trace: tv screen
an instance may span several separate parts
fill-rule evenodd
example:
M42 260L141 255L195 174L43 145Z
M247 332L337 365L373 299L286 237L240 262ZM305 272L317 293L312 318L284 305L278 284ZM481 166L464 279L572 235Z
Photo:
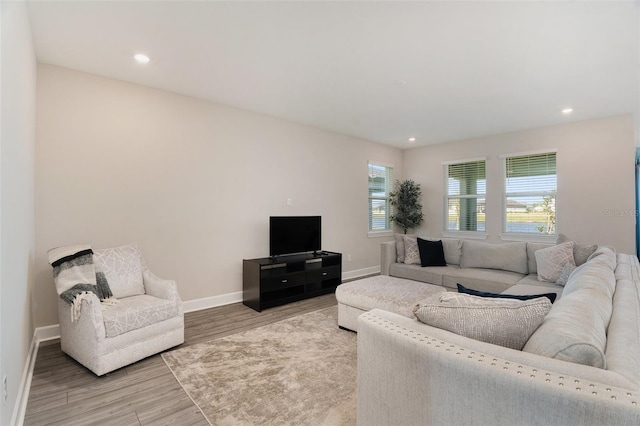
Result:
M321 250L321 216L270 216L270 256L274 256L306 252L317 251Z

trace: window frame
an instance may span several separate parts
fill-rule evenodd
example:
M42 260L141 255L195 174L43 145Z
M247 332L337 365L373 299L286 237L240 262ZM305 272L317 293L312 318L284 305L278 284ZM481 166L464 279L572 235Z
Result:
M502 170L502 231L500 235L501 240L508 241L526 241L552 243L555 242L559 234L557 224L557 211L558 205L557 201L558 187L558 173L557 169L558 165L558 150L554 148L548 149L514 153L500 155ZM551 194L554 194L554 211L556 215L555 232L551 234L528 232L513 232L507 231L507 200L509 197L528 196L547 196ZM510 158L532 156L547 155L550 154L555 154L556 183L555 190L551 191L542 190L538 191L514 192L507 193L507 160Z
M368 237L383 237L393 235L393 229L391 221L389 219L392 213L392 207L389 200L389 193L393 191L394 179L394 165L379 161L369 160L367 166L367 172L368 178L367 183L368 193L367 200L368 208L367 206L368 214L367 220L368 226ZM385 196L381 197L372 197L369 192L369 180L371 176L369 172L372 166L386 169L385 170L386 180ZM372 200L383 200L385 203L385 229L372 229Z
M488 187L486 186L487 157L479 157L475 158L449 161L442 162L443 168L443 223L443 236L447 237L471 239L486 239L488 235L486 227L487 222L486 203ZM448 229L449 217L449 201L452 199L473 198L477 199L481 198L485 198L485 230L452 230ZM476 163L479 162L484 162L485 174L485 194L477 194L453 195L449 194L449 167L453 165L460 165L470 163Z

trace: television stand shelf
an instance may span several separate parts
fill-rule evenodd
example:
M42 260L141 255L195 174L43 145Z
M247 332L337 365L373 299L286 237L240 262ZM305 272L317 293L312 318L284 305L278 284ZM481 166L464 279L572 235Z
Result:
M321 252L243 260L243 304L259 312L264 309L320 295L334 292L336 288L341 282L342 254L331 252L323 251Z

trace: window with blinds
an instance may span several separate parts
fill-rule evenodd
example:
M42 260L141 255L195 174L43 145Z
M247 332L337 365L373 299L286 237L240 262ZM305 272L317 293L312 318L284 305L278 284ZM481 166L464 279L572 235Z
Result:
M485 232L486 196L486 161L483 159L445 165L445 191L446 195L445 206L445 230L452 231L472 231Z
M391 214L389 199L389 194L392 190L393 184L393 167L388 165L374 164L370 162L368 166L369 176L368 184L369 214L369 231L386 231L391 229L389 218Z
M505 191L504 204L504 231L508 233L541 234L556 234L556 197L557 187L556 152L539 154L510 156L504 158Z

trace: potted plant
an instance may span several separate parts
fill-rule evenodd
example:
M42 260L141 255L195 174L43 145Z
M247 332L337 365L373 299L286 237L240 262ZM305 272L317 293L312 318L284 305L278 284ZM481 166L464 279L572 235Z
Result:
M404 182L396 181L394 191L389 193L390 204L395 207L393 213L390 217L390 221L395 223L404 229L405 235L408 229L414 228L420 225L423 221L422 205L420 203L421 190L420 185L412 180L405 180Z

